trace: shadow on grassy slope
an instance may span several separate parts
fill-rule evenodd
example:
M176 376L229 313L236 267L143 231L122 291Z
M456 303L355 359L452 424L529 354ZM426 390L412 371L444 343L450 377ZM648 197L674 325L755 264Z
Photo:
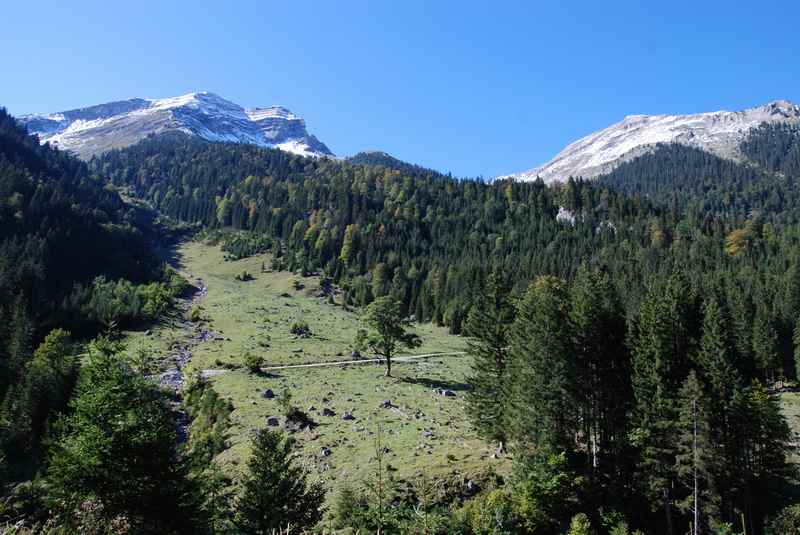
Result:
M461 382L446 381L437 379L412 377L405 377L400 380L406 383L421 385L433 389L440 389L458 391L468 391L471 387L469 384Z

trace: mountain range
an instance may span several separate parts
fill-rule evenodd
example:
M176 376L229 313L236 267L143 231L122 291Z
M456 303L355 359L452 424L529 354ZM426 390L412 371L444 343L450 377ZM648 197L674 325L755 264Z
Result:
M276 148L304 156L334 156L329 148L306 130L305 120L283 107L244 108L215 94L207 92L197 92L171 98L157 99L136 98L44 115L34 114L18 117L31 133L37 134L42 142L46 142L86 159L111 149L129 146L150 135L178 131L212 141L245 143Z
M86 159L112 149L130 146L150 135L178 131L214 142L234 142L276 148L303 156L335 156L326 145L307 131L305 121L284 107L245 108L210 92L196 92L176 97L160 99L136 98L44 115L36 114L19 116L20 122L46 142ZM564 181L571 177L590 179L612 172L624 163L651 152L660 144L673 143L702 150L718 157L738 162L746 159L739 148L753 129L762 124L800 124L800 106L786 100L777 101L736 112L722 111L683 115L629 115L619 122L577 140L566 147L547 163L523 172L501 177L524 181L540 178L547 183ZM401 161L383 152L366 151L347 159L352 162L390 167L408 172L425 168Z
M612 171L625 162L652 151L658 144L673 143L700 149L722 158L737 161L744 160L739 147L752 129L764 123L800 124L800 106L785 100L779 100L767 104L736 112L722 111L685 115L629 115L619 122L571 143L548 162L532 169L500 178L511 178L522 181L533 180L539 177L547 183L564 181L571 177L593 178Z

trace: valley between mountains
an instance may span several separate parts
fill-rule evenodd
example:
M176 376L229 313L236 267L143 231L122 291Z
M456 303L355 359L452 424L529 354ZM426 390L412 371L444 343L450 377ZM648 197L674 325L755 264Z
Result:
M596 524L604 535L636 532L675 535L693 524L685 504L704 496L704 519L761 535L791 516L800 491L797 468L800 353L800 128L788 122L765 123L735 138L741 161L680 143L660 144L594 180L462 180L373 151L348 159L310 157L240 140L166 131L82 161L44 142L0 109L0 297L0 316L11 328L0 333L3 392L0 461L10 506L2 519L22 518L34 530L54 506L63 525L87 525L83 512L96 506L103 525L130 521L143 533L262 533L297 520L305 529L405 533L498 533L562 534L573 524ZM195 120L212 109L191 99L185 103ZM176 118L150 101L143 116ZM677 530L662 529L664 514ZM163 255L164 244L181 244Z
M144 351L160 357L161 384L169 389L175 387L175 363L178 356L183 388L200 374L206 377L220 396L232 404L231 426L227 434L230 446L215 459L227 474L241 473L250 454L251 435L277 416L280 427L285 423L279 398L289 391L292 402L308 413L316 425L293 433L300 446L302 463L331 490L369 479L375 469L375 440L380 428L391 476L401 484L421 475L436 479L449 493L466 495L509 470L509 458L495 452L496 446L479 439L469 425L463 408L471 359L463 355L466 340L430 323L414 326L424 343L413 354L432 356L406 362L400 357L396 362L396 378L386 381L382 363L334 365L330 367L268 370L273 366L352 360L353 340L363 321L357 312L343 308L339 295L330 299L319 291L319 277L302 277L286 272L260 269L271 262L268 254L227 262L218 247L193 240L178 247L176 268L195 285L202 284L202 298L196 294L182 311L186 316L195 305L201 313L195 322L178 315L147 329L125 332L128 352ZM263 355L265 373L251 374L242 365L245 354ZM311 333L303 338L290 333L292 323L302 319L307 322ZM234 279L242 270L253 274L254 279L245 282ZM328 492L329 500L338 493Z

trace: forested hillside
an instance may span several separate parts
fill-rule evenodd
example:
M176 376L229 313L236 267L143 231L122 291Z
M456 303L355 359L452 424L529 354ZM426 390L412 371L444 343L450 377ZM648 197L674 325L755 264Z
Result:
M401 172L405 175L409 175L420 174L424 175L443 174L436 171L398 159L384 152L378 151L364 151L347 158L347 162L356 165L381 166Z
M402 294L405 307L420 320L445 322L457 332L471 301L470 290L494 267L500 268L521 285L537 273L571 274L583 260L598 260L601 253L613 268L630 256L618 248L640 250L650 242L651 217L659 220L664 216L654 207L581 182L558 190L535 184L506 182L489 185L472 181L457 181L431 172L408 175L383 166L361 166L330 160L302 160L279 152L238 145L214 145L172 138L154 138L131 149L111 152L91 164L121 187L128 186L172 217L217 228L241 229L273 237L283 266L308 271L323 270L345 286L349 301L360 306L390 292ZM575 220L555 218L562 205L575 212ZM641 289L643 281L638 275L634 285Z
M70 334L88 335L117 323L159 315L171 291L166 285L154 283L164 277L141 229L147 229L147 217L126 205L117 193L89 174L86 164L40 143L0 108L0 326L0 464L2 479L19 477L35 467L42 436L55 414L65 407L78 369Z
M789 178L800 176L800 128L796 125L764 124L750 134L741 147L742 152L751 160L759 164L770 171L778 172Z
M766 125L742 145L745 151L765 150L761 157L753 153L753 159L764 158L765 166L736 162L718 157L704 151L678 144L660 145L653 151L621 165L610 173L598 178L599 183L621 192L646 198L671 209L690 214L696 218L712 218L733 221L742 221L755 216L765 223L778 224L796 224L800 219L797 182L798 173L776 174L781 165L791 167L791 154L784 155L779 143L772 145L772 136L769 140L757 141L768 132L791 132L791 130ZM767 152L766 146L776 153Z
M681 267L699 292L721 286L730 299L743 302L742 318L768 314L778 333L782 361L790 372L792 364L791 335L800 305L798 234L792 214L794 189L787 187L785 196L771 189L775 178L694 152L670 147L628 165L634 178L624 180L625 170L596 184L571 181L557 189L535 183L455 181L436 174L407 176L385 167L362 166L329 160L304 160L281 152L240 145L211 144L173 137L153 138L127 150L111 152L92 162L92 169L147 200L172 217L216 228L241 229L272 240L280 266L308 271L323 270L346 288L348 301L359 306L388 293L399 296L407 310L421 320L442 322L458 333L472 303L474 290L491 270L501 270L519 289L541 273L571 278L583 262L605 268L624 297L626 309L635 311L649 285ZM631 197L617 193L610 185L630 191ZM779 195L779 205L771 201L768 194Z

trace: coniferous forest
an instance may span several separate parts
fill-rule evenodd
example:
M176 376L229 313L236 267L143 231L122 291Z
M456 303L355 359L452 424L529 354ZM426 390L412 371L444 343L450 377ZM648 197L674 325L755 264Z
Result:
M249 145L208 142L180 134L160 135L82 162L31 137L5 111L0 113L0 474L5 494L0 519L41 533L269 533L290 522L299 529L331 529L323 520L324 491L292 462L293 440L268 429L255 434L246 478L237 488L221 473L205 469L224 445L221 437L231 408L201 379L183 394L195 439L179 442L168 401L146 377L141 362L126 360L116 334L122 326L153 323L167 313L187 286L159 255L182 228L217 235L231 259L270 251L274 270L320 275L342 290L344 304L355 309L389 303L394 319L436 323L468 339L472 369L466 407L470 426L514 461L512 473L494 488L437 506L437 522L413 525L415 495L376 504L343 492L328 515L339 528L368 533L590 534L789 534L800 528L800 493L792 455L796 444L775 394L800 379L800 129L765 125L753 131L740 148L749 161L736 163L681 145L662 145L595 180L571 179L561 184L460 179L373 153L349 160L313 159Z

